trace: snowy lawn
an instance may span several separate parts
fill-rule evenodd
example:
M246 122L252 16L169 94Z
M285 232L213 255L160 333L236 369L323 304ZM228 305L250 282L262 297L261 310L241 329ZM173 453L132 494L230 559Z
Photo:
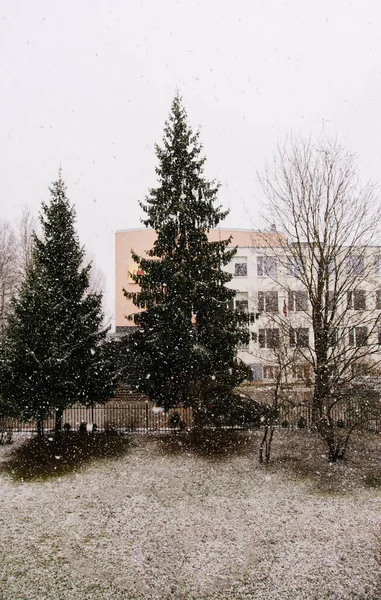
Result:
M96 449L89 450L88 443L72 438L70 453L65 446L33 447L25 451L19 438L12 447L0 447L0 600L81 600L184 599L339 600L381 599L380 563L381 468L380 463L381 437L370 434L358 438L345 464L329 465L322 456L324 451L317 438L304 432L289 433L283 430L275 435L273 462L268 468L257 463L257 451L260 432L218 445L208 442L201 450L180 437L172 440L150 438L110 439L98 437ZM38 470L32 471L31 454Z

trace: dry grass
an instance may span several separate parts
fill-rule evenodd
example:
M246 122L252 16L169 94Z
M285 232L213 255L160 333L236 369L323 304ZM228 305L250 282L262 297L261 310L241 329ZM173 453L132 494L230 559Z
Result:
M377 600L381 597L378 530L381 505L379 464L381 437L369 434L355 438L347 461L332 466L327 462L319 438L302 431L293 433L282 431L275 436L272 465L260 466L257 459L260 431L249 435L208 434L198 437L179 435L168 438L135 438L126 444L124 438L73 438L58 442L51 440L0 448L0 492L2 501L0 535L0 600L167 600L171 599L250 600ZM62 461L67 465L57 474L56 461ZM32 463L39 464L37 475Z

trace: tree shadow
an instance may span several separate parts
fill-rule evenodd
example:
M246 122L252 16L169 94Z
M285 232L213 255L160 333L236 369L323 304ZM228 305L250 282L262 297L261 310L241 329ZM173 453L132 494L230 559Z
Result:
M185 453L199 455L210 458L221 459L244 454L252 452L253 446L253 440L249 432L245 431L214 429L209 429L195 430L197 429L186 432L179 432L159 440L159 446L162 452L173 455Z
M371 432L361 431L354 434L352 442L345 458L335 463L329 463L326 446L318 434L305 431L296 431L294 432L285 432L278 438L269 467L276 472L288 472L291 476L308 483L313 486L314 491L326 495L344 495L365 486L374 487L381 486L381 471L378 458L380 454L380 437Z
M49 436L35 437L27 441L13 450L8 458L0 466L0 470L6 473L16 480L48 479L71 473L92 462L103 459L120 457L126 453L130 446L130 438L123 436L103 433L89 434L77 432L66 432L56 436Z

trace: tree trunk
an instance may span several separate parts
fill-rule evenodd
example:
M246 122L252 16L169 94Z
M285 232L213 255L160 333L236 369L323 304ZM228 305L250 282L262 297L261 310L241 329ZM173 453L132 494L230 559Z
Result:
M263 457L264 449L266 445L267 438L268 432L268 425L265 425L264 432L264 434L261 441L259 452L259 463L263 464Z
M267 465L270 461L272 445L273 436L274 432L274 427L272 424L270 430L270 435L266 446L266 450L265 457L266 463Z
M62 420L63 410L61 409L56 409L55 422L55 434L58 435L61 433L62 425Z
M261 441L259 452L259 463L263 464L264 460L267 465L270 461L273 436L274 432L274 428L273 424L269 425L265 425L264 435Z

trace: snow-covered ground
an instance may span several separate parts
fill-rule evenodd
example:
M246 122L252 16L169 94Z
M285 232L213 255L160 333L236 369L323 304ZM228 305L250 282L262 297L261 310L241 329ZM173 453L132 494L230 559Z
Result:
M329 466L323 457L318 441L312 438L308 448L304 433L278 432L274 441L274 464L269 467L259 466L251 447L258 446L258 431L244 451L224 457L205 457L181 446L170 451L165 440L136 440L123 457L91 464L61 478L15 482L5 471L0 473L0 600L100 600L165 599L308 600L377 600L381 598L380 536L381 488L367 486L378 463L381 440L372 436L371 465L365 465L362 446L351 454L347 464ZM0 458L4 464L13 447L0 447Z

